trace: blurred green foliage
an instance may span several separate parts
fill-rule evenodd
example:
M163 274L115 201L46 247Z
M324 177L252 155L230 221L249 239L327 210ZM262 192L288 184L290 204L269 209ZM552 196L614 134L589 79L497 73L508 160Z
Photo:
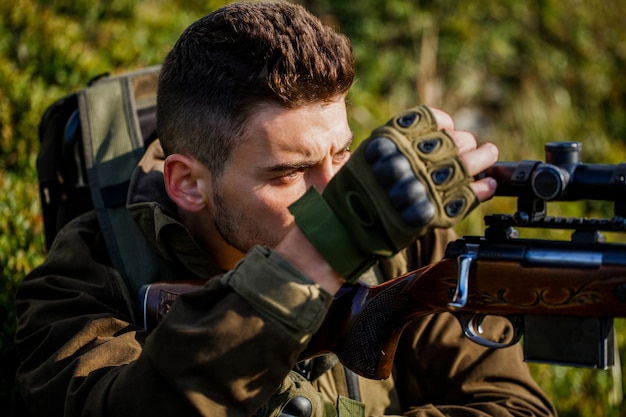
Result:
M473 131L480 142L491 141L499 145L502 160L543 159L543 146L547 141L568 140L583 142L583 162L616 163L626 160L626 77L621 76L626 64L626 10L620 0L589 2L581 0L485 0L481 2L380 0L308 0L300 2L351 38L358 63L357 81L350 96L350 120L357 139L396 112L420 102L442 108L455 116L457 127ZM84 86L90 78L105 72L114 73L159 63L185 27L202 15L227 2L216 0L17 0L0 2L0 243L0 383L0 414L7 417L21 415L13 386L16 358L11 339L16 324L12 301L17 286L25 274L42 261L45 252L35 164L38 147L37 125L43 112L53 101ZM624 378L620 365L609 371L588 370L531 364L531 369L540 384L554 400L562 416L623 416ZM512 211L515 203L498 197L481 206L459 226L459 233L482 234L484 213ZM554 214L594 217L612 217L612 208L592 201L559 206ZM626 324L621 319L616 322L620 358L626 357Z

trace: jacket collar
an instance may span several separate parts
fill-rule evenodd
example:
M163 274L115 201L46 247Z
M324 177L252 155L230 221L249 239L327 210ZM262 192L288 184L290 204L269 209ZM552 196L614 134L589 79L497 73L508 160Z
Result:
M175 205L169 198L166 192L162 172L157 170L146 172L139 165L132 176L127 199L127 208L142 232L148 243L160 256L171 262L179 263L183 265L198 277L207 278L222 273L213 258L199 246L189 231L177 218Z

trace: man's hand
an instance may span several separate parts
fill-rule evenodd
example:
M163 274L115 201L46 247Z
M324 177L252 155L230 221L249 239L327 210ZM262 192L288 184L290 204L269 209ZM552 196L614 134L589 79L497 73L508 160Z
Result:
M355 280L381 257L389 257L435 227L452 227L464 218L479 202L491 197L495 191L495 181L488 179L473 182L473 177L497 161L497 149L491 143L478 148L471 133L455 131L451 118L443 112L420 106L394 117L386 124L374 130L369 138L360 145L347 163L328 184L322 195L313 188L289 207L299 227L332 268L349 281Z
M459 151L460 156L470 176L475 177L498 161L498 149L493 143L485 143L478 147L476 140L473 134L469 132L455 130L453 120L449 114L437 109L429 108L436 120L438 128L445 131L454 141ZM480 180L471 182L470 186L475 194L481 202L488 200L494 195L497 184L493 178L488 177Z

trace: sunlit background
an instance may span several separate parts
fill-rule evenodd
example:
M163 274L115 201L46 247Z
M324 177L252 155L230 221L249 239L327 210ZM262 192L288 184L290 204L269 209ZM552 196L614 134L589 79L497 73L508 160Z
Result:
M502 160L543 159L546 141L577 141L583 143L582 162L615 164L626 160L626 8L621 0L592 2L579 0L505 1L308 0L300 3L351 38L358 63L357 81L349 97L349 115L356 138L365 138L370 130L402 109L421 103L441 108L456 116L457 127L473 131L480 142L491 141L499 146ZM38 147L37 125L43 112L53 101L84 86L88 80L104 72L116 73L159 63L187 24L226 2L190 0L13 0L0 3L0 244L0 414L7 417L19 415L13 384L16 358L11 339L15 327L12 300L16 286L25 274L42 261L45 251L35 163ZM533 364L531 368L538 381L554 400L562 416L620 416L624 413L624 373L619 365L610 370L592 370ZM497 198L483 205L458 227L459 234L483 234L483 214L515 211L515 199ZM611 203L587 202L550 205L550 215L609 217L614 215ZM626 356L626 327L621 319L616 324L620 358ZM621 233L609 239L623 241Z

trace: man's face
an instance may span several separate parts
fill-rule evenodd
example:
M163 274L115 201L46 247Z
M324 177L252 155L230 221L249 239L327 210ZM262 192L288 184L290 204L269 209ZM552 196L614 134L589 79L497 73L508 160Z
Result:
M344 97L328 103L317 103L294 109L286 109L277 105L267 105L257 111L246 128L243 143L234 149L220 177L213 184L213 203L211 209L215 226L223 242L243 254L256 244L273 247L281 240L294 221L287 207L302 196L309 187L314 186L321 192L334 175L346 162L350 156L349 147L352 141L352 133L348 125Z

